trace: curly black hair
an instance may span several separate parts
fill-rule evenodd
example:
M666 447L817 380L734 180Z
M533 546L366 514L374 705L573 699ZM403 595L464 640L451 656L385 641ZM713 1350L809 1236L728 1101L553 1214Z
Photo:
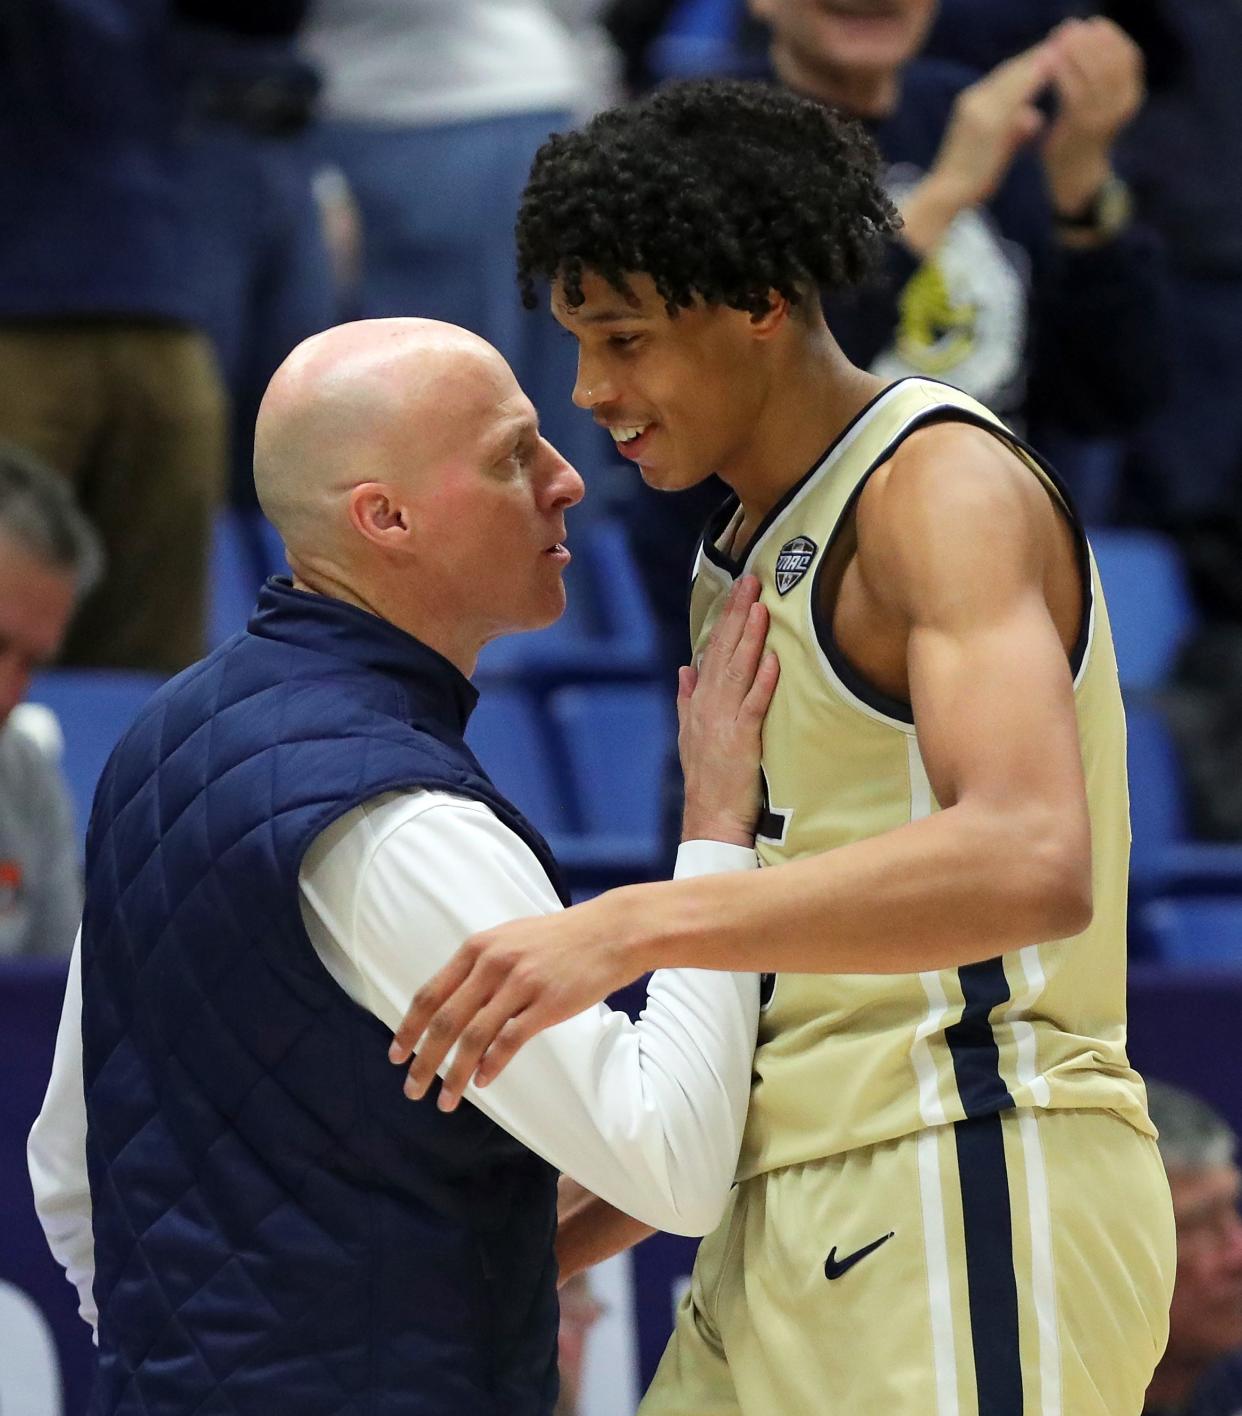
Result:
M696 298L758 314L767 309L772 289L796 304L810 286L823 293L858 285L901 220L878 182L879 157L867 134L856 122L816 102L760 82L698 80L668 85L635 104L599 113L583 130L553 135L537 153L517 218L518 273L525 305L535 307L537 280L559 280L571 307L582 303L582 271L593 271L627 294L626 272L650 275L671 314Z

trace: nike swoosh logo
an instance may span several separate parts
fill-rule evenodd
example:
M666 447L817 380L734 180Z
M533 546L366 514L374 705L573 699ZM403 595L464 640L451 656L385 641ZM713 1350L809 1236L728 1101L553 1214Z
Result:
M895 1235L893 1230L839 1260L836 1257L836 1245L830 1251L824 1265L825 1276L830 1281L840 1278L856 1264L879 1248Z

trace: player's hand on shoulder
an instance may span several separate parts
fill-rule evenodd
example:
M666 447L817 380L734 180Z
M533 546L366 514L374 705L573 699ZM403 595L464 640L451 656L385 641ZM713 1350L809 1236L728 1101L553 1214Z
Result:
M685 784L683 839L717 840L744 846L752 846L760 807L760 757L762 724L777 684L779 667L775 653L764 649L770 617L759 599L759 581L748 575L737 582L698 666L680 669L677 705L679 728L678 741Z

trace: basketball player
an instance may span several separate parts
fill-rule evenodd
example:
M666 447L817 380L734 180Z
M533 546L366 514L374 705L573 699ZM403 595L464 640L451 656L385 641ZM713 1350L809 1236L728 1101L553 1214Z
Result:
M651 486L675 491L717 472L735 493L708 527L695 571L691 610L694 653L700 655L737 577L758 576L783 674L764 728L762 870L750 877L632 887L547 920L521 921L475 937L415 1001L393 1047L400 1061L427 1028L411 1073L417 1091L469 1023L446 1086L454 1095L476 1069L486 1082L529 1035L648 969L668 964L766 971L751 1103L732 1206L707 1241L642 1416L1024 1416L1134 1416L1166 1339L1174 1259L1171 1207L1140 1080L1126 1060L1124 1011L1128 829L1123 715L1106 609L1085 534L1052 468L982 406L951 387L916 378L887 385L847 362L822 319L819 295L857 283L896 217L876 184L873 152L860 130L818 105L764 87L714 82L675 87L546 144L533 168L517 230L522 276L552 278L554 314L580 343L575 400L594 414ZM601 1207L599 1239L578 1246L591 1257L636 1235Z

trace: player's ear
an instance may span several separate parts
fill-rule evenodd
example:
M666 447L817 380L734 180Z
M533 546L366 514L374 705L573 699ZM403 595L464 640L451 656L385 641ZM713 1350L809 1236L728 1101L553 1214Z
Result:
M755 336L764 339L770 338L786 326L795 309L788 297L772 288L767 294L767 308L757 313L752 312L749 318L751 333Z

